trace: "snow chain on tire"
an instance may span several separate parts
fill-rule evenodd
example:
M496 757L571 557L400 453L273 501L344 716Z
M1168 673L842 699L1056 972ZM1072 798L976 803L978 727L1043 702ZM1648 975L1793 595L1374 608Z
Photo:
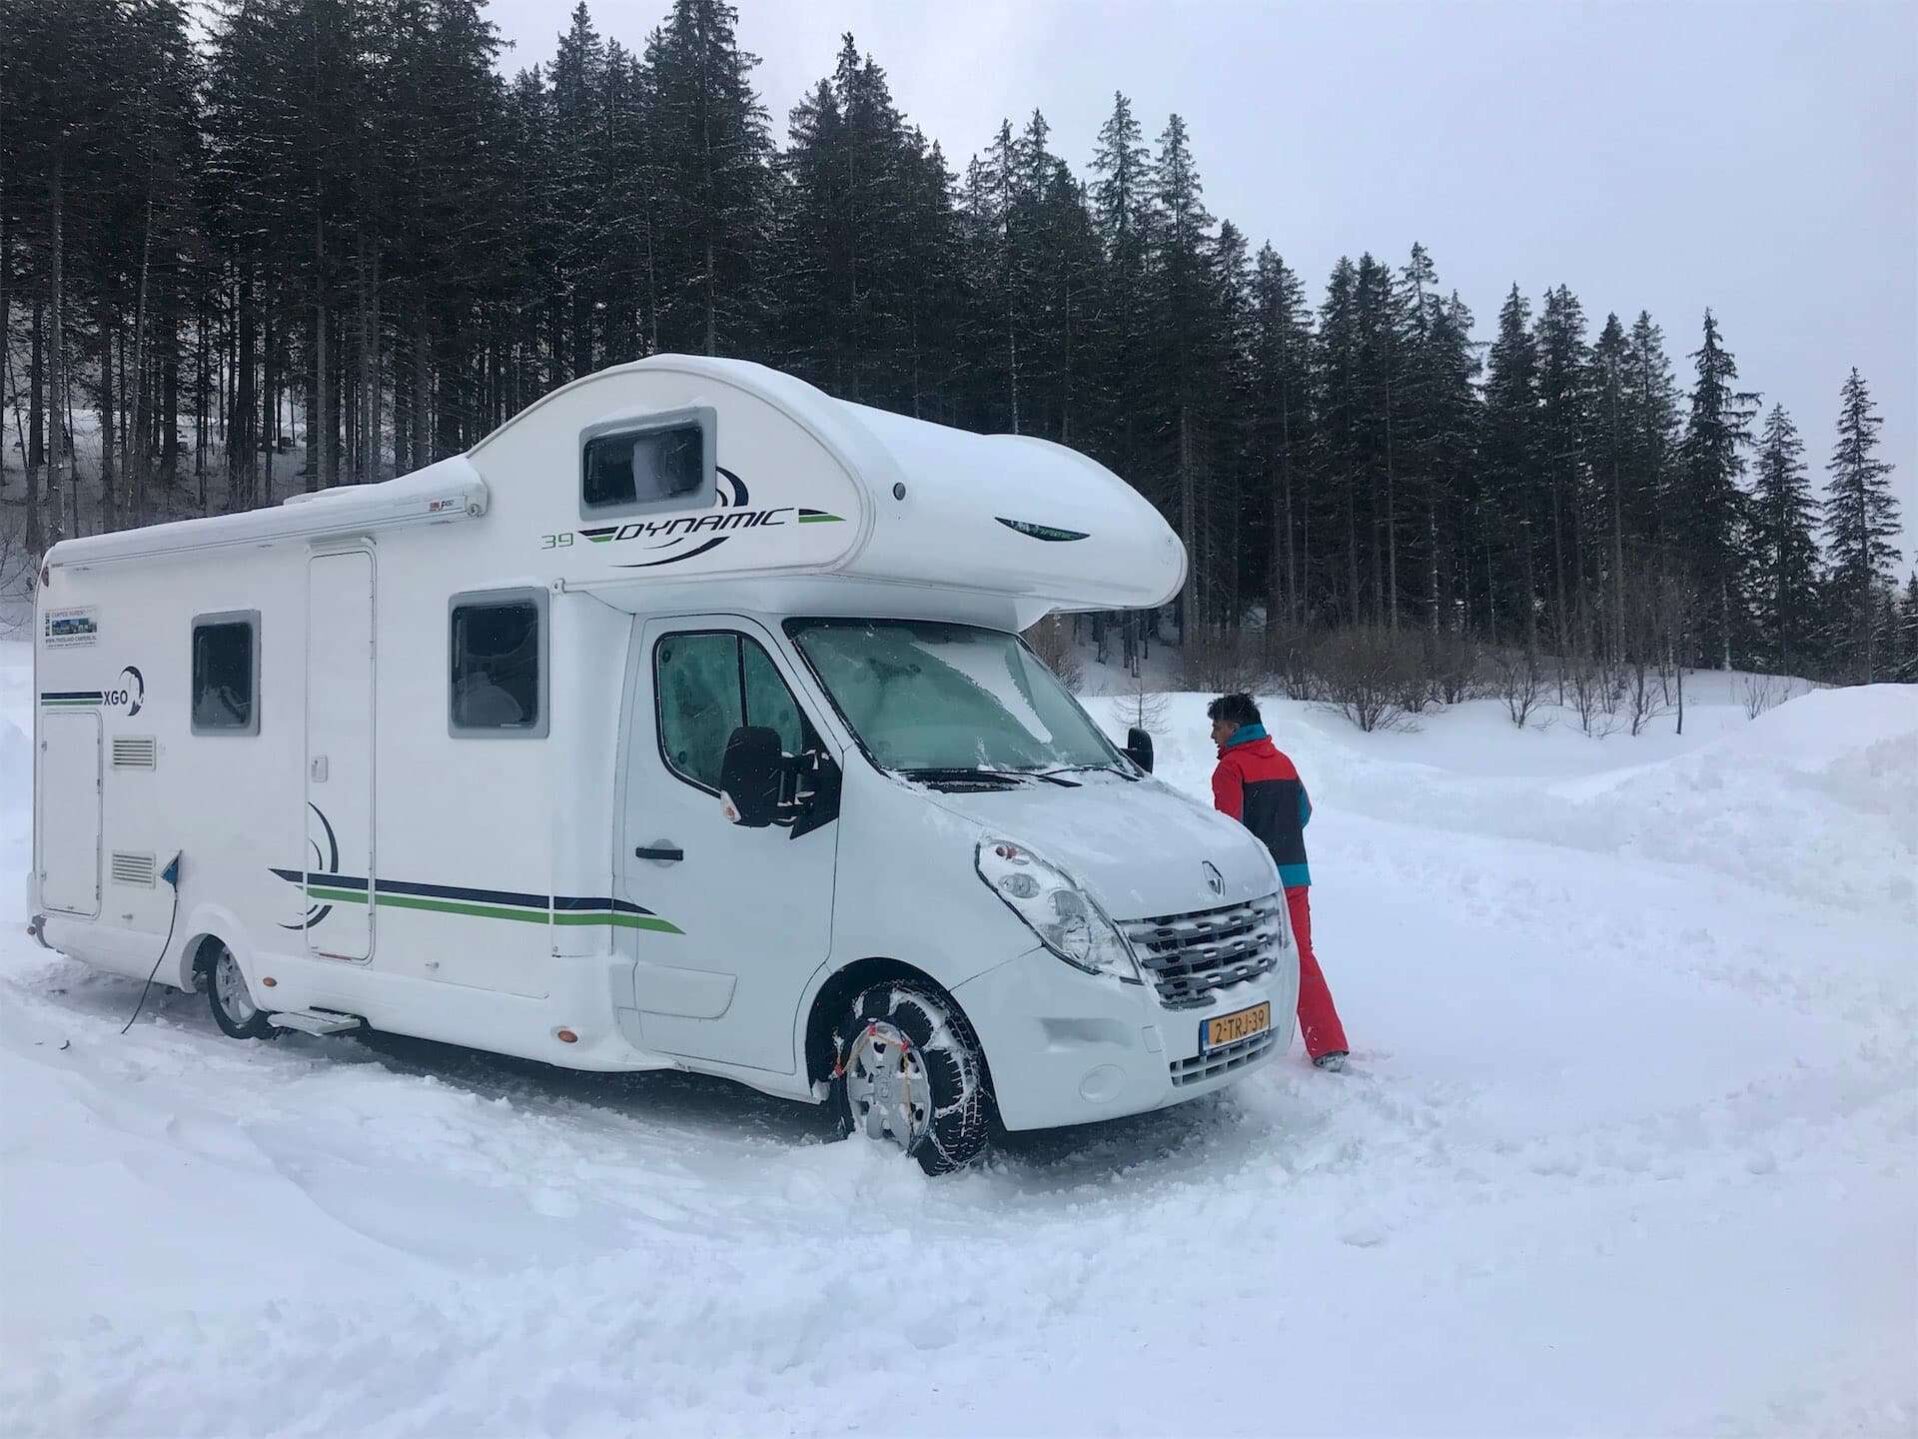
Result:
M842 1135L856 1132L844 1072L847 1057L860 1032L876 1021L892 1025L917 1049L931 1083L933 1111L929 1125L909 1151L928 1175L941 1175L971 1164L983 1153L989 1137L991 1102L980 1046L971 1025L957 1006L925 985L907 981L888 981L861 991L835 1029L832 1100Z

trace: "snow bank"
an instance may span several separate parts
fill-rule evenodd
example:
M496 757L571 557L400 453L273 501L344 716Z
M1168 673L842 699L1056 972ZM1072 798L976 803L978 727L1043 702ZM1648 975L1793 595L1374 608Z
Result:
M1425 829L1491 836L1685 866L1815 904L1882 915L1906 926L1918 925L1918 686L1879 686L1805 693L1752 720L1724 705L1687 714L1691 735L1614 736L1596 741L1563 726L1516 732L1495 702L1480 701L1420 718L1413 732L1366 736L1321 706L1263 700L1268 728L1297 761L1322 812L1355 814ZM1201 696L1172 696L1162 769L1197 789L1212 761Z
M31 859L31 794L33 767L31 740L31 713L32 651L30 642L0 640L0 924L10 928L24 919L25 879Z
M20 884L8 882L17 877L25 879L31 855L31 805L18 801L31 794L33 771L31 741L11 719L0 714L0 922L14 917L24 902Z
M1356 1049L1350 1073L1320 1075L1295 1054L1219 1099L1092 1129L1015 1137L987 1169L937 1182L862 1146L827 1144L817 1112L688 1075L581 1076L395 1038L235 1044L216 1033L202 997L167 993L120 1037L140 987L39 952L10 924L0 927L0 1426L9 1435L839 1433L1910 1434L1918 1423L1913 1235L1918 1234L1918 935L1910 900L1914 710L1905 694L1854 690L1797 699L1754 724L1724 705L1646 742L1511 730L1493 706L1462 706L1405 735L1363 736L1324 711L1274 701L1267 717L1313 787L1314 933ZM20 667L0 644L0 835L23 833ZM1162 776L1201 795L1212 763L1200 696L1175 696L1159 746ZM0 845L0 905L17 901L24 861Z

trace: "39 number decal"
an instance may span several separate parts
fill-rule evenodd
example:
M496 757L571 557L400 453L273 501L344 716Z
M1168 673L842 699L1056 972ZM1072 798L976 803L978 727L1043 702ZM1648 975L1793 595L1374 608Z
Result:
M558 548L572 547L574 540L574 532L562 532L557 534L549 534L541 536L541 549L546 550Z

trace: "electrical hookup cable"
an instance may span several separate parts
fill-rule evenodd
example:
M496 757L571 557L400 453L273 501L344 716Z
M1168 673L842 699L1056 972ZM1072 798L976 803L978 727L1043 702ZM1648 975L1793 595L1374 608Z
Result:
M182 854L177 851L175 857L162 872L162 876L169 884L173 892L172 908L166 938L143 987L134 1011L120 1032L123 1037L129 1030L141 1011L159 967L166 957L176 925L179 901L179 877Z

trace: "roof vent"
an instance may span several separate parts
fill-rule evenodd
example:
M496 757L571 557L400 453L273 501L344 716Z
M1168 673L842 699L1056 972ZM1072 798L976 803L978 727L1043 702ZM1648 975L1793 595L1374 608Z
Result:
M119 770L143 769L152 770L157 767L157 740L150 736L115 736L112 741L112 768Z
M137 853L114 851L110 857L110 872L113 883L154 889L156 882L156 859L152 853Z

